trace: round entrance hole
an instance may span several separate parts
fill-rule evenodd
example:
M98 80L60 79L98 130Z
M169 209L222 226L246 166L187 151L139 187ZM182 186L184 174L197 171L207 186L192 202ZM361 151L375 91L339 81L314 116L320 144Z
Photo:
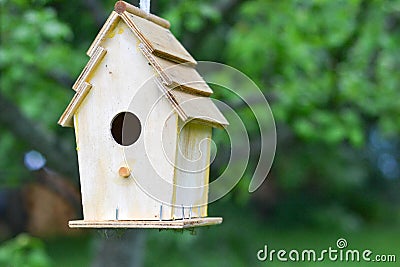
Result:
M130 112L122 112L117 115L113 118L111 125L111 132L114 139L117 143L123 146L127 146L131 145L137 141L140 135L141 131L141 124L139 118L134 114Z

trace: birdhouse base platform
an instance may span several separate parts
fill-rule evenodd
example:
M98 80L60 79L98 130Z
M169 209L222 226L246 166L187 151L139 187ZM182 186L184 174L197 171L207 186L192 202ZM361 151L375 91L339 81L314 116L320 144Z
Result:
M223 220L221 217L206 217L202 218L198 218L173 220L165 220L161 221L151 220L117 220L95 221L89 221L81 220L69 221L69 228L98 228L102 229L117 228L150 228L159 229L181 229L197 227L202 226L208 226L212 225L221 224Z

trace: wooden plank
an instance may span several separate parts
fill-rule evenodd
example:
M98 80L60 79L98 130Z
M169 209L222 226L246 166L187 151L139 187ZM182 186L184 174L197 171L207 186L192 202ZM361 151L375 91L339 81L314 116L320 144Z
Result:
M210 96L213 92L211 89L197 71L191 66L183 63L179 64L172 62L156 56L152 55L143 44L140 44L139 47L145 56L163 80L166 85L171 89L175 89L184 91L189 93L202 95L206 96Z
M202 123L216 127L222 127L222 128L230 124L223 115L214 104L210 98L208 97L192 95L178 90L172 90L166 87L162 82L155 78L155 82L178 114L181 119L185 122L189 120L195 120L200 123Z
M113 30L118 23L120 19L120 17L117 13L113 11L107 19L105 23L90 46L86 53L89 57L92 57L93 53L94 53L98 46L100 46L102 42L106 39L107 35Z
M183 229L196 227L203 226L208 226L212 225L221 224L223 220L221 217L207 217L203 218L199 218L179 220L160 221L144 220L121 220L99 221L87 221L83 220L69 221L69 228L98 228L102 229L119 228L136 228L159 229Z
M171 85L172 84L172 80L169 78L155 59L155 58L142 42L139 45L139 49L141 50L143 54L156 71L158 74L162 79L163 83L167 85Z
M194 119L201 122L215 126L223 127L229 125L227 120L214 104L209 97L198 96L189 94L181 91L175 90L169 91L176 101L181 109L189 120Z
M175 195L173 211L174 211L174 218L182 218L183 214L186 218L193 217L203 217L207 216L208 184L208 178L210 159L210 144L212 136L212 127L190 122L186 124L180 120L179 123L179 139L177 145L177 153L175 165L174 184ZM184 206L184 210L182 213L182 206Z
M169 29L170 27L170 22L153 14L149 14L139 8L136 7L124 1L117 1L115 5L114 9L117 13L121 14L126 11L135 15L141 17L159 25L165 28Z
M170 90L163 85L162 81L160 81L157 77L154 79L155 83L159 89L164 95L170 103L181 119L181 120L186 121L188 118L184 112L180 107L179 104L171 93Z
M76 92L73 98L60 118L58 122L58 124L64 127L72 127L73 123L72 119L75 112L77 110L92 87L92 85L86 82L82 82L84 83L81 83Z
M106 49L100 46L98 46L90 59L87 64L84 68L76 81L72 87L72 88L76 91L79 86L82 82L88 82L88 78L89 78L91 73L95 70L98 65L107 53Z
M151 52L152 53L160 57L179 63L187 63L194 66L198 63L194 59L186 50L169 30L147 20L127 12L121 14L122 19L129 25L132 30Z

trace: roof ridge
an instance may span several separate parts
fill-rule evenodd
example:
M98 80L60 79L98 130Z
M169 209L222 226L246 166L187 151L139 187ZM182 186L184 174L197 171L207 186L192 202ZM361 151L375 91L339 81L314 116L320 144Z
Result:
M118 1L115 3L114 10L119 14L121 14L126 11L139 17L143 18L152 22L158 25L167 29L171 28L170 27L170 22L167 20L157 16L153 14L147 13L144 11L124 1Z

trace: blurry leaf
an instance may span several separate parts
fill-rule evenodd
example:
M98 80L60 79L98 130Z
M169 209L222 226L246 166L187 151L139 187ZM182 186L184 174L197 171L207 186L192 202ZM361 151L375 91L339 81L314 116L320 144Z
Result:
M0 264L3 266L33 267L42 267L53 266L50 259L46 253L44 247L44 245L41 240L30 236L26 234L21 234L16 237L2 244L0 248Z

